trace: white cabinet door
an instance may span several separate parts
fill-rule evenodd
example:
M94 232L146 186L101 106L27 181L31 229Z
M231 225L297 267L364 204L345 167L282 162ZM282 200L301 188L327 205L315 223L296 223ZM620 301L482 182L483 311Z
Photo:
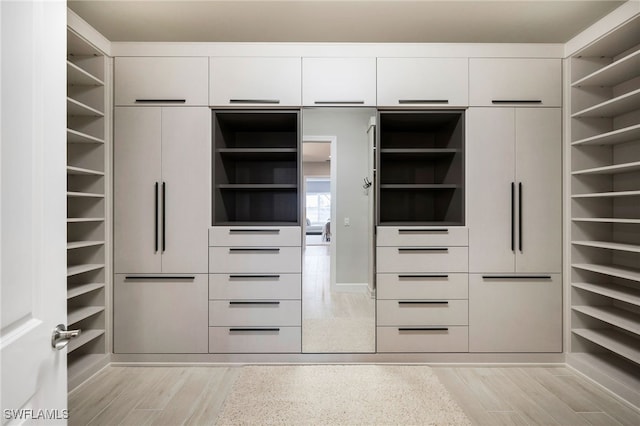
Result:
M308 106L330 105L335 106L343 105L352 106L356 105L371 106L376 106L376 58L302 58L302 91L303 105Z
M544 275L512 275L508 276L471 274L469 281L469 352L562 352L562 282L560 274Z
M207 274L197 274L190 276L178 276L160 275L156 276L132 275L116 275L114 282L114 353L206 353L208 349L208 319Z
M513 108L471 108L467 113L468 203L469 249L469 272L513 272L515 267L514 253L515 247L515 217L514 204L512 198L512 186L515 191L514 137L515 131L515 112Z
M116 107L114 115L115 125L114 136L114 266L116 273L161 273L161 256L159 228L161 165L161 108L142 108Z
M515 111L516 131L516 180L518 184L518 246L516 252L516 272L537 272L560 273L562 266L562 211L561 207L562 179L562 140L561 110L554 108L522 108Z
M213 57L210 61L210 105L219 106L301 106L301 58L277 57Z
M208 273L208 237L207 232L210 221L210 132L211 117L209 108L174 108L162 108L162 172L164 225L162 259L162 272L167 273Z
M119 57L115 59L114 95L115 105L140 105L147 104L162 105L173 104L206 106L208 102L208 58L204 57Z
M558 107L562 105L562 99L561 80L562 72L560 59L502 58L470 58L469 63L469 96L470 106L522 105L527 106L553 106Z
M378 58L377 65L377 105L382 106L468 106L468 60L464 58Z

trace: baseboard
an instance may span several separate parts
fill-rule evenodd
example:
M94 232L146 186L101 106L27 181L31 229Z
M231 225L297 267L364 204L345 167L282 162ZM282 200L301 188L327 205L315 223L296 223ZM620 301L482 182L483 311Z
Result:
M95 362L80 371L76 372L73 376L68 377L68 381L67 385L68 393L75 391L79 386L94 376L102 370L110 365L111 361L112 354L106 354Z

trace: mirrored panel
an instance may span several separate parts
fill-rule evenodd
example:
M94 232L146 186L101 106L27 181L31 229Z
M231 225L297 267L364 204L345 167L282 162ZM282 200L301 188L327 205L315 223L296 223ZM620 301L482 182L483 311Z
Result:
M350 353L375 352L375 300L374 267L374 180L375 108L309 108L303 110L302 166L303 182L303 227L304 233L302 350L306 353Z

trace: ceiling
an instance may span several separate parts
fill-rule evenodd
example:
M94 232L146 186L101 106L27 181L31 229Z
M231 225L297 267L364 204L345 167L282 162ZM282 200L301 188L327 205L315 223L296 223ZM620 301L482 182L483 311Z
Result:
M625 2L610 0L477 0L473 1L437 0L283 0L187 1L149 0L139 1L117 0L77 0L68 2L68 6L111 41L204 42L471 42L486 43L564 43L594 22Z

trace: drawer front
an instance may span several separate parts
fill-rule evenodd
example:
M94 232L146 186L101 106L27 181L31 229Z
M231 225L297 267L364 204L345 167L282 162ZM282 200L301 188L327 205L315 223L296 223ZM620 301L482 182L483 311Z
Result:
M561 74L561 59L481 58L471 58L470 63L469 88L471 106L549 106L558 107L562 106Z
M468 60L464 58L378 58L377 65L377 100L379 106L468 106Z
M468 228L460 227L447 228L445 227L395 227L379 226L377 229L377 246L436 246L440 245L445 246L468 246Z
M191 105L208 106L208 83L209 79L208 58L204 57L116 57L114 68L114 100L116 106L137 105Z
M216 106L252 106L256 107L275 106L301 106L301 58L281 57L212 57L211 62L210 85L210 104Z
M249 300L229 301L215 300L209 302L209 326L301 326L301 302L289 300L275 301L261 301Z
M468 302L465 300L450 300L446 301L436 300L377 300L377 324L380 326L400 326L441 325L468 325Z
M301 247L209 247L209 273L233 273L237 274L248 273L301 273Z
M209 353L301 353L301 327L266 327L262 328L258 327L254 328L230 327L209 327Z
M225 226L218 226L209 229L209 246L223 246L227 247L240 246L274 246L278 247L285 246L301 246L301 227L255 227L235 226L231 227Z
M446 327L377 327L377 352L383 353L386 352L468 352L468 327L462 326L450 326Z
M182 275L126 275L116 274L114 285L114 353L207 353L207 277L204 273L190 276Z
M468 274L464 273L450 274L377 274L377 299L468 299Z
M302 85L303 106L376 106L376 58L302 58L302 64L303 74Z
M380 273L401 273L438 272L468 272L468 247L377 247L377 271Z
M278 299L282 300L291 299L301 299L301 274L209 274L209 299Z

